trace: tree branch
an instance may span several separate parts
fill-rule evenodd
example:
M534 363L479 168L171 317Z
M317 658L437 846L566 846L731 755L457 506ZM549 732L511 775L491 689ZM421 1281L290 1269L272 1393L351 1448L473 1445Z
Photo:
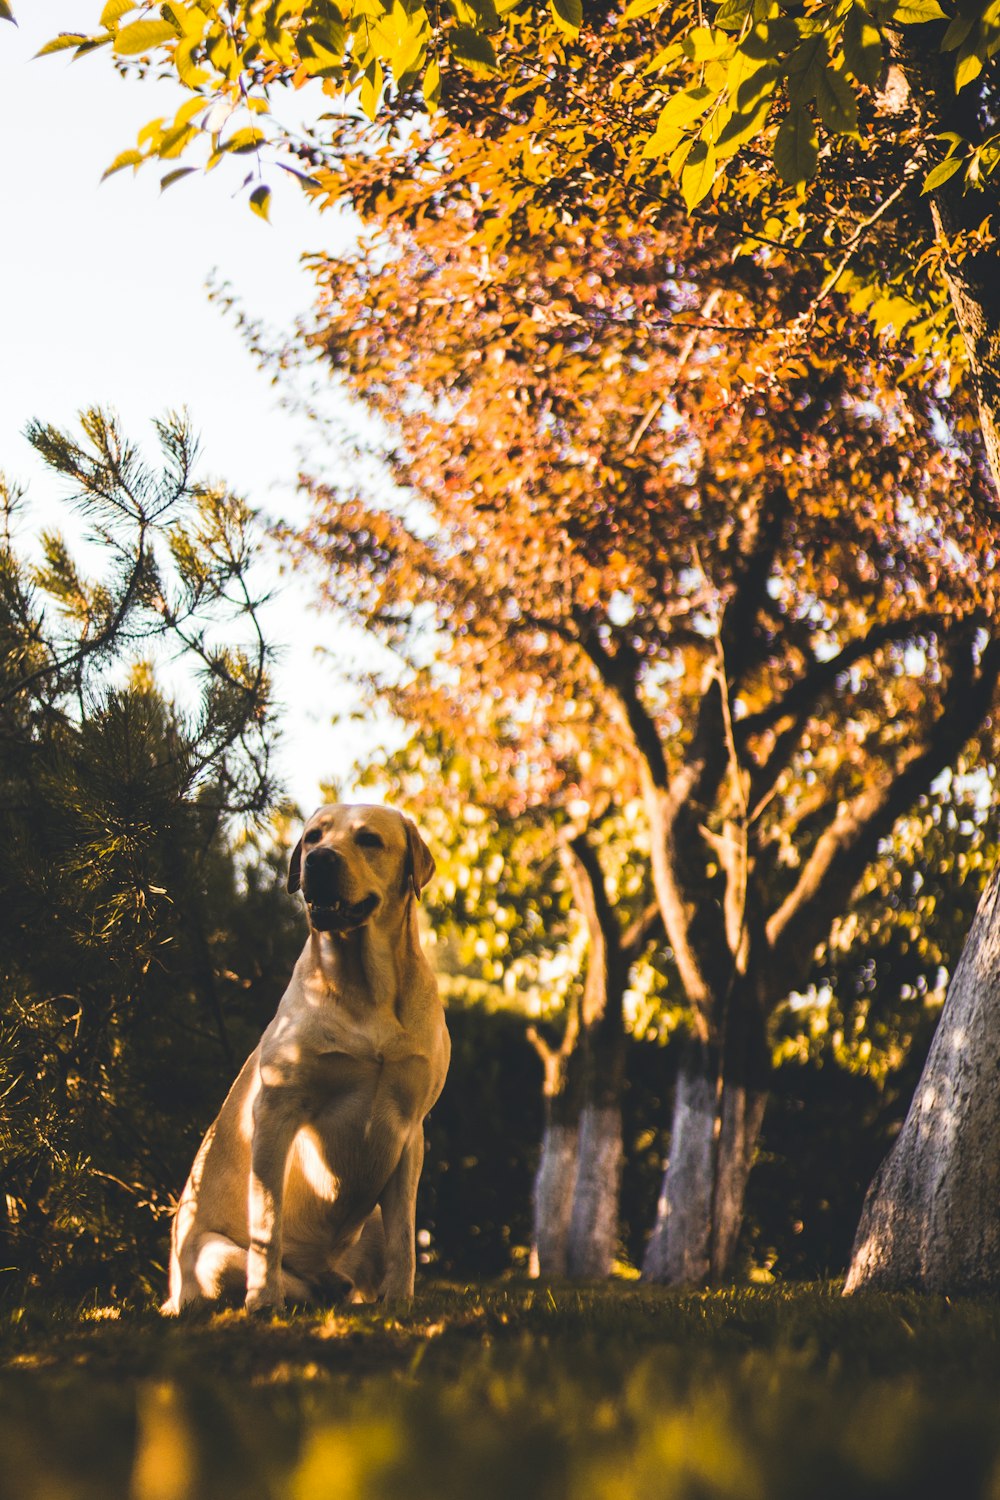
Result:
M774 987L780 991L800 982L813 952L828 934L831 922L843 907L885 835L940 772L948 766L988 713L1000 675L1000 639L991 640L982 654L977 674L975 662L975 631L966 628L951 642L949 682L939 712L921 740L882 784L867 788L842 807L819 839L793 890L769 919L765 933L782 982Z

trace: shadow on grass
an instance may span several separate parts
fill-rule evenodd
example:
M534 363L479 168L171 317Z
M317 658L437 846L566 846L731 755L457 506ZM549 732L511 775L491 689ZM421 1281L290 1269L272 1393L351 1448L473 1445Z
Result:
M160 1320L154 1313L116 1309L75 1314L37 1307L17 1309L4 1318L0 1403L0 1495L5 1500L228 1500L560 1500L724 1500L801 1500L1000 1496L1000 1303L872 1296L843 1301L830 1289L756 1290L686 1296L631 1286L594 1289L484 1288L425 1290L407 1316L392 1317L371 1308L323 1315L291 1314L258 1324L231 1312L198 1324Z

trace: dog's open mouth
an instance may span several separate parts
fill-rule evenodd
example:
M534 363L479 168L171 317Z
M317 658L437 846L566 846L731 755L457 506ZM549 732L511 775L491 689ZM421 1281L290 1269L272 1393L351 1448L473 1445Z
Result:
M311 924L316 930L342 933L350 931L364 924L372 914L379 902L379 896L373 894L354 904L342 901L332 902L308 901L308 906Z

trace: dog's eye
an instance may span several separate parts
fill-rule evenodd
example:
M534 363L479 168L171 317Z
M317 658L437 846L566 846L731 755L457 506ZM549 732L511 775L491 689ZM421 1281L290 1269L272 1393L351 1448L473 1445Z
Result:
M355 840L358 845L365 848L376 849L381 849L385 847L383 838L377 833L371 830L361 829L355 835Z
M303 837L303 842L307 845L311 845L317 843L321 837L321 833L319 829L314 828L307 831Z

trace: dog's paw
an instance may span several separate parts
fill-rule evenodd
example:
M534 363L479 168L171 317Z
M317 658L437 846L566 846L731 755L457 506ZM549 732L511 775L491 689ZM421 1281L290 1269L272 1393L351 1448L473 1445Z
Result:
M251 1315L260 1316L275 1312L280 1312L284 1307L284 1296L279 1292L265 1287L248 1291L244 1305L246 1312Z

